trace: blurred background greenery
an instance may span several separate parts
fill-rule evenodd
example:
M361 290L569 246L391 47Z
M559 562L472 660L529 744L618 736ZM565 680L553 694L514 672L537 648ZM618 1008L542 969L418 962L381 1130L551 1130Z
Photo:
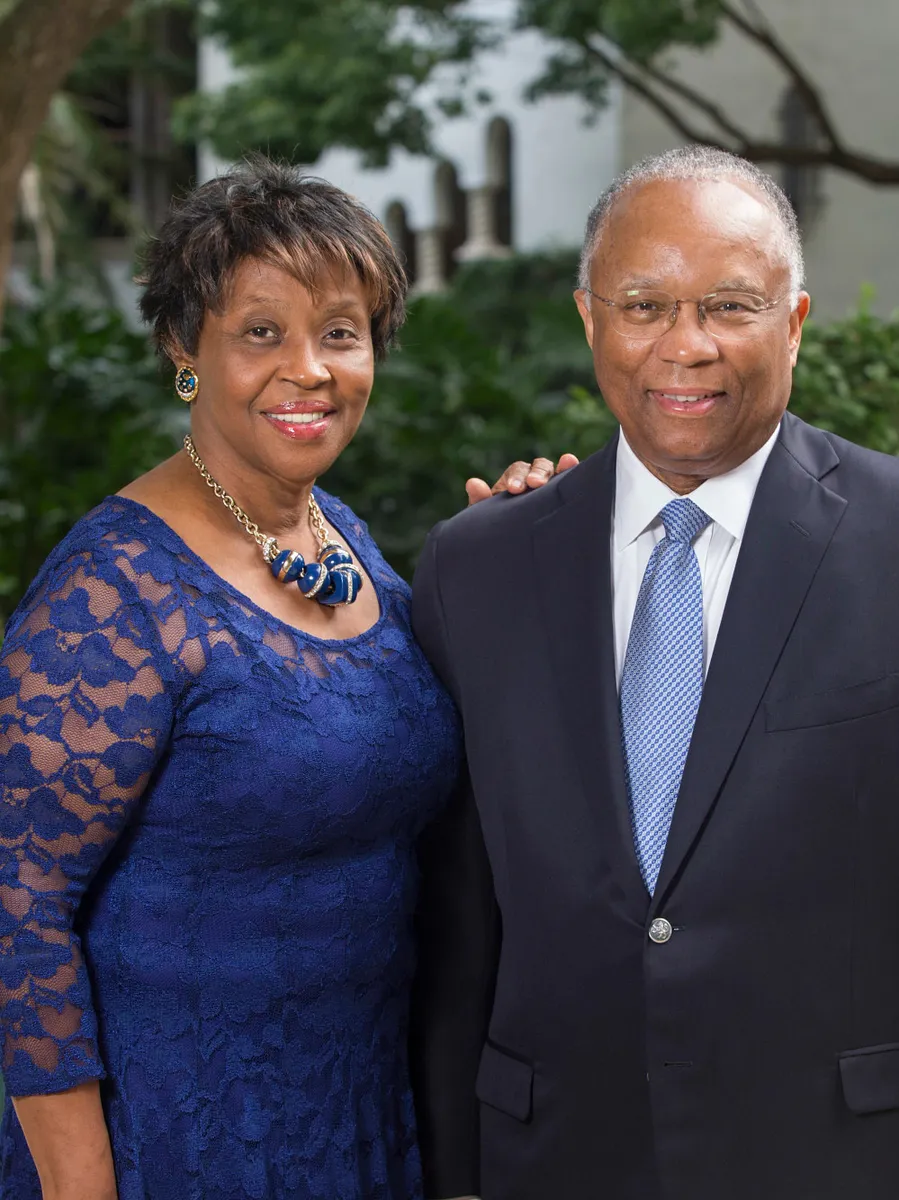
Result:
M0 282L14 249L18 284L7 298L0 331L0 618L6 619L48 551L81 514L177 447L186 417L143 334L127 320L103 260L106 242L123 238L135 249L163 215L172 192L192 182L201 143L228 157L258 147L310 163L329 146L351 147L378 164L395 149L430 154L433 117L419 104L420 85L442 79L434 110L452 116L485 99L466 87L466 63L499 38L496 28L473 18L475 7L443 0L401 5L394 0L273 0L261 7L228 0L0 0ZM513 459L573 451L583 457L605 443L614 426L596 391L590 359L571 296L577 255L567 250L459 264L443 292L414 298L400 349L380 368L369 412L356 440L322 482L366 518L389 559L408 578L428 527L464 504L463 480L471 474L493 479ZM705 55L726 31L785 63L777 27L754 23L723 0L516 0L516 26L551 35L558 50L531 84L530 96L577 95L598 113L613 86L664 85L670 50ZM871 294L860 289L857 309L841 319L809 323L796 373L792 409L807 420L888 453L899 453L899 320L872 312ZM808 107L807 143L788 138L766 147L767 159L787 169L814 162L890 186L899 183L899 166L831 140L824 95L788 56L785 67ZM197 92L197 40L214 35L243 71L240 81L214 97ZM679 82L675 92L712 120L708 97ZM399 11L417 22L415 37L396 34ZM755 153L748 132L738 148ZM704 139L728 144L720 129Z
M429 527L464 504L463 480L473 474L493 480L513 458L570 451L584 457L605 443L615 426L595 389L590 356L571 297L574 256L546 254L464 266L444 294L413 300L402 346L380 367L370 407L358 436L322 482L365 517L391 563L408 578ZM143 336L129 330L115 308L82 305L65 284L41 290L32 306L10 306L0 344L0 375L3 391L0 436L0 606L9 612L51 547L81 514L177 447L185 415ZM817 425L890 454L899 452L899 323L870 315L863 296L857 313L836 322L807 324L795 382L791 410Z

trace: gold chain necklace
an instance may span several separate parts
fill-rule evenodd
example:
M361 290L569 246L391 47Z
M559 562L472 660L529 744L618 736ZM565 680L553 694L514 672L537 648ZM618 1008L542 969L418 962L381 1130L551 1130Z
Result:
M212 476L197 452L191 437L186 435L182 445L206 484L262 550L262 556L276 578L285 583L295 582L306 597L328 606L351 604L357 597L362 585L362 576L356 568L351 555L343 544L329 537L321 509L310 492L308 507L310 524L320 543L317 560L307 562L299 552L291 549L281 549L275 537L265 535L233 498Z

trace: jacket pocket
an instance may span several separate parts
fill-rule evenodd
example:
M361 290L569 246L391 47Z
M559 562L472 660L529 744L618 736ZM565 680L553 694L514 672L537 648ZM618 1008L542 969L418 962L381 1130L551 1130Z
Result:
M892 674L852 686L801 696L796 696L766 702L766 731L797 729L832 724L871 715L899 706L899 674Z
M476 1082L476 1094L479 1100L523 1122L529 1121L532 1114L533 1083L534 1071L531 1065L488 1042L484 1047Z
M849 1109L856 1114L867 1114L899 1108L899 1042L847 1051L839 1056L839 1065L844 1096Z

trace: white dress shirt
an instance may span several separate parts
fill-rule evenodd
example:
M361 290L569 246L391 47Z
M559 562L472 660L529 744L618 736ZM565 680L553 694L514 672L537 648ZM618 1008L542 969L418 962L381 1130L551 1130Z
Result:
M631 449L622 430L617 448L616 487L611 538L612 588L616 678L620 686L627 644L642 578L654 547L665 535L659 512L678 495L646 468ZM733 470L705 481L688 496L712 519L693 543L701 575L703 596L703 645L704 675L707 673L759 478L779 433L779 427L758 451Z

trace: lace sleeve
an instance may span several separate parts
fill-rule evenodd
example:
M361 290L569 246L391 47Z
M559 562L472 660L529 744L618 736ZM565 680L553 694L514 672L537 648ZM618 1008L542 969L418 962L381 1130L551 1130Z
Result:
M136 590L104 552L83 551L43 571L14 617L0 656L0 1043L7 1090L14 1096L57 1092L105 1074L98 1050L90 986L73 922L84 891L126 824L169 737L172 717L171 689L165 685L170 665Z

